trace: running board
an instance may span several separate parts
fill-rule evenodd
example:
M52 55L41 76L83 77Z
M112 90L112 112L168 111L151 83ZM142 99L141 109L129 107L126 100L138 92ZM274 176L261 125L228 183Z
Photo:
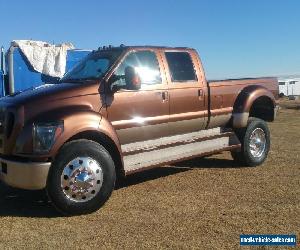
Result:
M224 132L219 128L215 129L211 129L182 135L178 135L141 142L127 144L122 146L123 157L125 174L128 175L146 169L168 164L179 161L190 159L199 156L208 155L222 151L235 149L240 147L240 143L234 132L230 131L228 132Z

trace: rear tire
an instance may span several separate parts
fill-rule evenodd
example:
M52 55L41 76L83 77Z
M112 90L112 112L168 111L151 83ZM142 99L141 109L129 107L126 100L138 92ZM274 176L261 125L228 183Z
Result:
M114 188L116 177L114 163L110 155L104 147L97 143L89 140L82 139L80 140L72 141L64 145L53 162L49 171L46 188L48 196L56 209L60 212L66 215L74 215L87 214L98 210L109 198Z
M270 133L267 124L264 120L258 118L254 118L250 117L246 128L237 129L235 132L241 143L241 151L232 151L231 154L234 160L244 165L249 166L256 166L260 165L264 162L267 157L270 147Z

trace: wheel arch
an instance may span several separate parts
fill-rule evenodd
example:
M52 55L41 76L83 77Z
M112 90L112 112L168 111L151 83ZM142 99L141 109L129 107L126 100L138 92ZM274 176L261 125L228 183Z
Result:
M98 143L102 145L110 154L114 162L118 176L124 175L123 161L121 148L120 144L119 139L116 132L109 121L104 117L97 114L87 113L83 114L79 114L70 116L65 118L65 127L64 136L58 138L51 151L49 155L55 157L61 148L68 142L79 139L87 139Z
M233 107L233 119L232 124L234 128L246 127L248 122L249 117L256 117L262 119L266 121L273 121L275 116L275 112L274 110L276 106L275 98L271 91L262 86L252 85L248 86L241 91L237 97Z
M109 153L111 156L114 163L116 169L117 177L121 177L125 176L123 165L123 159L122 159L120 150L113 139L104 132L102 131L89 130L85 130L78 133L69 138L66 142L66 143L72 141L81 139L85 139L93 141L98 143L104 147Z

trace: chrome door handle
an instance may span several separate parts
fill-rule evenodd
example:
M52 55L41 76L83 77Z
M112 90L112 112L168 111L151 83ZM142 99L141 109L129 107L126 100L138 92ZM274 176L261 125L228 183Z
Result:
M168 101L168 92L166 91L164 91L160 94L162 94L162 98L163 102Z
M198 89L198 96L201 97L203 96L203 89Z

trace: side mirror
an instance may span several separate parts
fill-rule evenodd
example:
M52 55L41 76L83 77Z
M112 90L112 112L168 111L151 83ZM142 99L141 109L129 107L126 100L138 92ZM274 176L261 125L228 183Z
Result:
M122 87L118 85L114 85L114 83L120 79L124 78L123 76L122 78L113 74L109 79L106 83L105 81L106 91L106 93L113 94L122 88Z
M127 88L131 90L137 90L141 88L141 80L139 76L136 72L134 68L135 67L127 66L125 69L125 80Z

